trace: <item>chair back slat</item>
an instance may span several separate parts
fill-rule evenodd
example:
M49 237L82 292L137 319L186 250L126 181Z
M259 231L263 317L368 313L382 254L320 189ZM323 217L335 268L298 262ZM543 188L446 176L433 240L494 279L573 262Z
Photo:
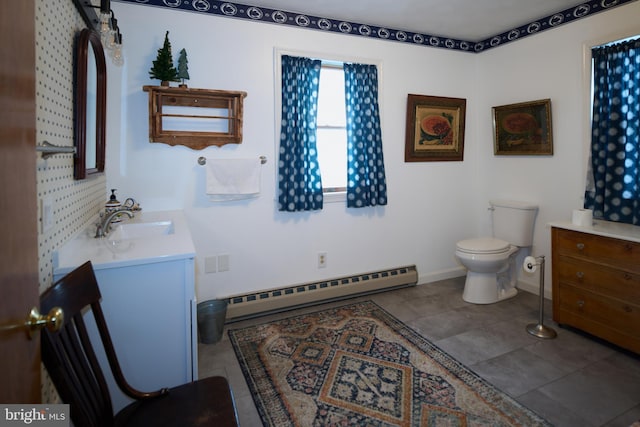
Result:
M81 412L86 424L91 422L89 420L100 419L104 406L109 404L95 394L100 394L100 388L95 377L91 372L91 368L86 359L85 354L74 327L68 326L74 320L70 318L68 323L58 334L57 340L50 343L43 339L43 352L46 351L44 345L53 345L57 359L64 361L57 365L65 381L60 390L59 381L52 377L59 388L59 391L65 402L75 402L72 409L74 416ZM70 394L71 398L66 398Z
M83 353L88 363L82 363L83 374L85 378L93 379L90 383L92 386L87 389L87 395L94 401L93 406L99 408L109 406L109 410L112 411L110 397L108 388L102 372L101 367L94 352L93 351ZM92 346L83 316L77 315L74 320L79 339L80 339L82 352L83 350Z
M42 329L42 359L63 401L70 404L71 418L76 426L112 426L114 422L113 408L105 379L87 332L86 325L82 316L88 307L99 307L100 293L91 264L88 262L65 276L43 293L40 299L42 312L47 312L52 308L57 306L63 309L65 320L61 330L55 333Z

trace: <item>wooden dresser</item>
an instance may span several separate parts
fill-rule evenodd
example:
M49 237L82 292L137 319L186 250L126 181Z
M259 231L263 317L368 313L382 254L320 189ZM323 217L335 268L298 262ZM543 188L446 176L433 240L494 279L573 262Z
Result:
M553 319L559 324L575 327L637 353L640 353L640 235L637 227L601 222L596 222L593 227L552 224L552 265Z

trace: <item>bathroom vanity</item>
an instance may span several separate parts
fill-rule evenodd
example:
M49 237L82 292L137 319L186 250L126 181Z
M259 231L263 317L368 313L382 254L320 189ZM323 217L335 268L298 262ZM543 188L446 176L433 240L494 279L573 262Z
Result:
M62 247L54 256L54 281L88 260L92 261L102 297L101 303L106 320L123 373L132 386L142 391L150 391L179 385L197 379L197 336L194 259L195 251L185 219L181 211L138 212L133 219L114 224L111 233L105 238L94 238L96 226L92 225ZM107 363L92 315L88 312L85 316L98 357L107 377L115 412L131 402L117 387Z
M560 324L572 326L604 339L629 350L640 353L640 227L603 221L595 221L592 226L578 226L568 222L550 223L552 236L552 264L553 320Z

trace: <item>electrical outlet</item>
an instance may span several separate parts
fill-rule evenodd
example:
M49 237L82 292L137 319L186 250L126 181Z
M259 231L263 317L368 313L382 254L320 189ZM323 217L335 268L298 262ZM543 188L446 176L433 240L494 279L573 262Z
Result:
M325 252L319 252L318 255L318 268L325 268L327 265L327 253Z

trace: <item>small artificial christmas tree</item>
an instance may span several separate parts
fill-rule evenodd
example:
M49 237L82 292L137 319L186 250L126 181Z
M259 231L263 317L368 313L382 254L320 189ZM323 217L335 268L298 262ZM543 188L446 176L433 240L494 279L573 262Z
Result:
M161 80L163 86L168 86L170 81L179 81L178 73L173 64L171 45L168 38L169 31L167 31L165 35L164 46L158 50L158 54L156 60L153 61L153 64L149 72L151 78L157 79Z
M189 79L187 54L185 49L183 48L179 53L177 72L178 70L178 76L183 82L178 86L187 88L187 86L184 81Z

